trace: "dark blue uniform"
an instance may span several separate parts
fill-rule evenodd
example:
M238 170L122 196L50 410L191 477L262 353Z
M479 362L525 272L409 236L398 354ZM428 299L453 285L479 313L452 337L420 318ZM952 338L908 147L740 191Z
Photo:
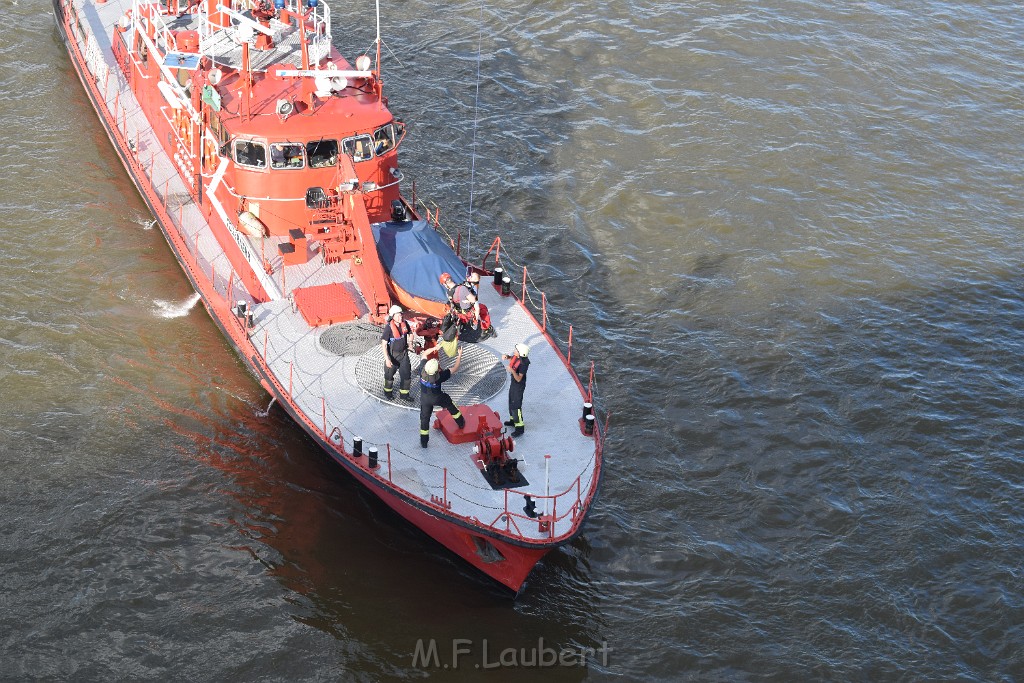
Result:
M530 362L529 357L513 356L509 362L510 370L521 375L521 380L517 381L514 375L510 373L511 381L508 397L510 420L505 424L516 427L513 436L518 436L525 432L525 425L522 412L522 406L527 377L527 372Z
M449 369L444 369L432 376L421 372L420 383L420 441L423 448L427 447L429 436L429 424L435 406L439 406L447 410L456 422L460 429L465 426L465 420L460 410L454 403L448 394L441 389L441 384L450 378L452 373Z
M385 373L384 394L390 398L393 391L393 379L396 372L400 374L400 397L408 398L410 393L411 373L411 367L408 352L408 334L412 333L408 323L404 321L398 323L392 320L384 327L381 338L388 343L386 352L392 364L389 368L385 362Z

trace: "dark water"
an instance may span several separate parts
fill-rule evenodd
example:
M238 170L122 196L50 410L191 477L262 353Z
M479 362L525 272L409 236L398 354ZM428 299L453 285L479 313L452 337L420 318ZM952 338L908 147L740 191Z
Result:
M0 40L2 275L0 294L0 678L93 680L381 680L425 678L520 680L1014 681L1024 679L1024 398L1024 17L1016 3L805 3L665 2L397 3L383 7L387 95L411 126L404 166L453 229L473 225L470 249L478 254L500 230L547 296L562 339L572 321L580 369L594 358L611 427L602 494L583 537L541 563L517 602L468 570L353 484L276 408L264 417L267 399L199 307L186 314L191 290L100 130L62 49L46 1L7 2L7 29ZM372 43L372 5L335 8L335 36L349 57ZM578 665L523 672L541 637L550 650L609 647ZM416 642L432 640L444 665L463 647L459 671L412 666ZM479 106L475 105L478 43L481 51Z

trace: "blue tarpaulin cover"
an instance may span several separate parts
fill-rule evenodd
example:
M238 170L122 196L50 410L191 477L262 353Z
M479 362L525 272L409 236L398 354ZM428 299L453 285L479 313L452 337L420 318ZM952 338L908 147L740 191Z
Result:
M432 301L445 302L448 296L439 281L440 274L448 272L457 283L462 281L465 275L465 266L444 238L440 235L425 221L405 221L372 224L372 230L383 266L398 286L413 296Z

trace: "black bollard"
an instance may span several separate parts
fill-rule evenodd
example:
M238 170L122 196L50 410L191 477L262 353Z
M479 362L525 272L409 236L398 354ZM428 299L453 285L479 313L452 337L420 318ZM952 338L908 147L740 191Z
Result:
M368 451L368 465L369 469L377 469L378 465L378 449L375 447L370 447Z
M592 407L593 409L592 403L588 402L583 403L583 408L582 419L585 420L587 416L593 413Z
M357 436L353 438L353 457L358 457L362 456L362 448L363 442L362 438Z
M501 289L501 296L509 296L511 293L511 280L509 276L504 276L502 280Z
M593 435L594 431L595 419L593 414L585 415L584 429L584 433L589 436Z
M499 266L494 269L493 274L493 283L496 288L500 288L502 286L502 282L504 275L504 269Z

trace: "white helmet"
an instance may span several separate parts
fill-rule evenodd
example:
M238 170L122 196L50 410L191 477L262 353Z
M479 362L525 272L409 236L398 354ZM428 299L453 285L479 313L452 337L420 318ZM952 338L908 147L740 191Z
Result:
M516 351L518 352L521 357L527 357L529 353L529 346L524 343L517 343L515 346Z
M439 370L439 363L437 359L432 358L425 363L424 369L425 373L429 375L435 375Z
M398 314L403 314L403 309L398 305L393 305L389 310L389 317L393 317Z

